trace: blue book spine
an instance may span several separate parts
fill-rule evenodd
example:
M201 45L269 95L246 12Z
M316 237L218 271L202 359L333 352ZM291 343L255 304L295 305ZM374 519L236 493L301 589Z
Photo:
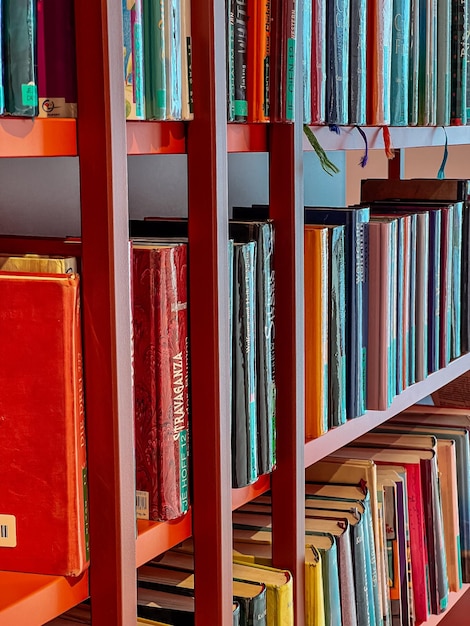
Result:
M410 27L410 40L409 63L409 99L408 116L410 125L418 125L418 101L419 67L419 50L420 46L419 31L419 4L420 0L411 0Z
M428 371L433 372L439 370L440 360L439 343L440 333L440 269L441 261L440 257L441 249L441 209L430 211L429 261L430 280L428 298L428 320L429 342L428 365Z
M353 124L362 125L366 124L366 44L367 20L367 0L350 0L349 62L349 124Z
M330 303L330 341L329 362L330 366L329 377L329 384L330 428L346 423L346 306L345 283L345 226L335 226L330 228L330 286L331 290Z
M324 555L322 552L322 570L325 592L324 596L325 608L325 615L329 617L328 626L342 626L341 611L340 585L339 580L339 569L337 545L334 537L330 536L333 542L331 547Z
M327 44L326 53L327 76L326 91L326 122L330 124L346 125L348 122L349 83L348 79L349 57L349 0L332 0L327 3L326 22L326 40Z
M416 279L417 269L417 215L413 213L410 217L410 285L408 297L409 297L409 353L410 357L408 361L408 378L410 386L416 382L416 318L416 287L417 283Z
M410 0L394 0L393 5L392 53L391 78L391 124L395 126L402 126L408 124L408 98L409 76L409 68L410 60L409 56L410 44L410 10L411 12Z
M452 307L451 340L452 344L451 355L452 359L461 355L461 278L462 266L461 262L462 256L462 234L463 212L463 206L461 202L455 202L454 207L453 232L452 252Z
M303 5L303 19L302 56L303 98L303 120L306 125L312 123L312 57L311 53L312 41L312 0L304 0Z
M165 38L165 50L166 78L167 82L166 89L166 99L167 119L178 120L182 119L182 55L181 36L180 29L181 21L180 0L168 0L168 9L165 24L167 31Z
M397 365L396 376L396 390L399 395L403 390L405 385L403 377L404 347L402 339L404 331L404 287L403 280L405 273L405 244L404 237L405 217L402 216L397 218L397 321L396 344Z

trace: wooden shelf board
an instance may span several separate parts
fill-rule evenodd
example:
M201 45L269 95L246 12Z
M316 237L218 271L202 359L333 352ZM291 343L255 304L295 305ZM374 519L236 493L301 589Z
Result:
M424 398L470 369L470 352L452 362L445 368L429 375L426 379L411 386L394 399L390 407L385 411L369 411L363 416L350 420L345 424L333 429L316 439L306 442L304 455L305 467L309 466L351 442Z
M259 477L256 482L249 486L237 489L232 489L232 511L251 501L255 498L269 490L271 485L270 474L266 474Z
M390 127L390 137L394 148L405 148L439 146L444 146L447 133L448 145L457 145L470 143L470 126L455 126L447 127L444 132L442 126L436 127ZM330 131L328 126L311 126L312 130L324 149L329 151L340 150L364 150L364 142L357 128L353 126L340 127L340 134ZM367 137L369 149L384 149L382 127L361 127ZM304 135L303 140L303 149L309 151L314 150Z
M436 626L439 624L460 625L467 623L468 614L468 605L470 602L470 584L464 584L458 592L449 592L449 598L448 605L445 611L439 615L431 615L427 621L421 626ZM461 618L458 618L451 610L455 608L456 613L458 609L462 614ZM456 605L462 601L465 596L465 607L462 605L462 613L460 610L461 607ZM463 611L466 607L467 611Z
M76 119L54 119L0 118L0 157L4 158L13 157L43 157L66 156L77 156Z
M0 571L0 623L4 626L31 626L34 617L34 624L42 624L54 618L88 598L88 576L87 572L76 578L69 578L36 574L28 574Z
M186 154L186 128L184 122L180 122L166 121L162 122L156 121L126 121L127 139L127 155L173 154Z
M187 514L178 520L163 522L155 522L143 520L138 520L138 535L136 547L136 568L140 566L178 544L191 536L192 532L192 525L191 510Z
M255 124L229 123L227 126L227 150L229 153L244 152L266 152L268 149L268 132L269 124L261 123Z

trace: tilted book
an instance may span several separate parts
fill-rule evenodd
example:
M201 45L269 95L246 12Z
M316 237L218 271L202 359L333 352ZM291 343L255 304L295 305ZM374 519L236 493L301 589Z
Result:
M1 459L0 466L3 482L0 498L0 569L56 575L77 576L89 565L86 454L79 286L78 275L0 272L0 340L3 358L0 370L0 414L2 418L0 432Z
M134 241L132 248L132 307L133 325L135 426L137 509L138 518L154 520L166 520L178 518L189 509L188 355L187 298L187 247L183 244L138 243Z

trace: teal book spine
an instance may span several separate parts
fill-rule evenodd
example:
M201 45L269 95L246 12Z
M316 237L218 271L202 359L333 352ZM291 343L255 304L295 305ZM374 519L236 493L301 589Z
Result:
M122 0L123 32L123 47L124 81L126 116L127 119L145 119L144 100L143 44L142 21L142 7L141 0L135 0L130 9L128 0Z
M410 284L409 295L409 314L410 318L409 323L409 353L410 357L408 361L408 380L410 385L416 383L416 313L417 259L417 214L410 214Z
M182 58L181 35L180 29L181 21L180 0L164 0L164 27L165 31L164 35L165 57L166 101L166 119L171 120L182 120Z
M391 125L396 126L406 126L408 123L409 82L410 52L410 25L411 9L410 0L394 0L393 5L392 52L391 77Z
M164 2L160 0L144 0L143 4L144 12L144 45L145 87L145 104L146 118L150 120L165 120L167 116L166 73L165 57L166 53L165 40L165 23Z
M451 322L451 358L453 359L461 355L461 300L462 242L463 204L457 201L454 205L452 244L452 282L451 305L452 309Z
M34 117L38 115L37 60L36 53L36 3L32 0L3 0L3 32L3 53L5 114L23 117Z
M449 126L450 122L451 94L451 23L452 14L451 5L451 0L439 0L437 8L438 12L437 26L437 100L436 121L437 125Z
M311 66L312 72L311 83L312 89L311 100L312 104L311 119L311 124L321 124L325 122L326 95L326 3L322 0L312 0L312 29L311 52L312 57Z
M345 285L346 281L345 270L345 226L330 227L330 266L329 270L330 278L330 310L329 314L330 320L329 377L329 389L330 427L337 426L346 422L346 298Z
M405 331L404 324L404 285L403 281L405 273L405 239L404 241L405 216L401 216L397 218L397 264L396 319L396 389L396 393L399 394L404 390L403 365L405 356L404 354L402 336Z
M320 550L322 559L322 568L324 592L325 618L325 623L329 626L342 626L341 613L341 606L338 561L337 546L333 536L330 536L332 540L332 544L329 550Z
M419 61L420 47L419 20L420 0L410 0L410 41L409 64L409 77L408 81L409 92L408 121L409 125L416 126L418 123L419 100L418 95L419 91L418 87L419 83Z
M419 53L419 100L418 123L425 126L436 124L437 58L437 0L420 0L419 17L420 48Z
M428 304L429 264L429 216L427 212L417 213L417 245L416 266L417 270L416 293L416 381L424 380L428 374Z
M367 100L366 83L366 55L367 11L367 0L350 0L349 56L349 124L366 125L366 104Z
M452 4L452 32L451 55L451 124L456 125L467 125L466 101L467 81L467 52L469 16L468 3L461 0L451 0Z
M312 0L304 0L303 5L303 14L302 55L302 69L303 89L302 93L303 97L303 122L306 124L312 124L312 80L313 78L311 49L314 44L312 41Z
M255 306L256 276L256 243L252 241L244 244L234 244L234 313L233 357L234 361L232 405L232 480L234 488L253 483L258 475L257 399L256 378L256 339L255 328L256 310Z
M327 3L326 16L326 120L328 124L343 125L348 124L349 88L349 9L350 5L348 0L333 0Z
M429 269L430 273L429 280L428 322L429 334L429 339L428 370L430 373L438 370L440 365L440 332L441 316L443 321L443 315L440 310L441 271L441 253L442 245L441 241L442 221L442 214L440 209L430 211L429 264Z

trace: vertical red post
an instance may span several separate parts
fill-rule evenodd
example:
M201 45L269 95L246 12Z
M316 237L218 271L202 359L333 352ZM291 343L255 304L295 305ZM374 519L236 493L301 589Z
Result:
M82 305L84 329L84 361L89 482L91 571L90 580L93 624L99 626L127 626L136 620L135 531L135 487L131 367L130 288L128 241L127 180L126 136L122 70L122 22L120 6L113 0L88 3L79 1L75 2L78 93L78 146L79 152L82 231Z
M187 140L188 160L190 302L191 399L193 492L194 496L193 521L195 556L196 626L228 626L232 624L232 553L230 415L229 407L228 250L228 220L225 63L225 4L217 0L193 0L192 5L192 63L194 110L194 120L189 123Z

